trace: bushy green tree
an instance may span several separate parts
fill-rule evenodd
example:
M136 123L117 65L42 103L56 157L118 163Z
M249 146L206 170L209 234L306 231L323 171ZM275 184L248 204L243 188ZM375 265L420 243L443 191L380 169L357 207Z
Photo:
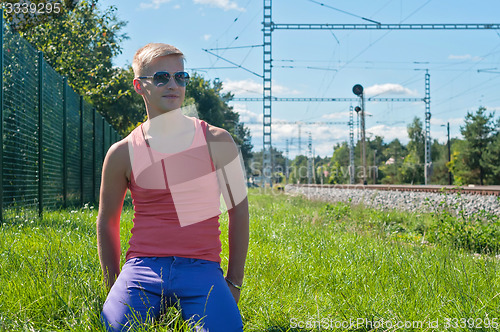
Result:
M328 181L329 184L342 184L349 183L350 179L348 172L346 177L345 174L345 167L342 166L339 162L340 161L336 161L330 164L330 165Z
M433 168L431 179L431 183L445 185L449 184L449 171L447 166L448 160L448 155L447 144L439 144L438 140L434 140L431 146L431 156L432 160Z
M290 172L289 183L294 183L292 184L301 183L308 183L307 170L308 165L307 158L306 156L302 155L297 155L292 161L290 167Z
M282 151L278 150L274 147L271 147L271 153L273 160L272 159L274 169L273 171L274 181L284 181L287 174L286 171L286 157L284 156ZM246 170L248 175L252 174L254 176L260 176L262 172L263 158L263 150L255 152L253 151L250 166L250 171ZM290 162L288 166L290 169ZM276 178L279 177L280 179Z
M419 184L424 183L425 142L425 136L421 120L417 117L415 117L412 122L407 127L409 142L407 146L408 154L405 158L402 167L400 180L404 183Z
M491 174L488 175L488 182L491 184L500 185L500 118L498 118L493 133L491 142L487 149L486 154L484 158L485 163L487 164Z
M471 182L470 181L471 174L466 168L463 161L462 154L464 148L463 147L465 143L463 140L456 140L452 148L450 161L447 165L448 169L452 172L453 178L453 185L463 185Z
M60 74L68 79L68 84L78 93L87 97L99 110L104 111L96 101L103 100L102 96L111 85L118 83L121 72L113 69L112 58L122 52L120 44L127 36L120 31L126 23L119 20L116 15L116 8L112 7L101 10L96 6L96 1L80 1L73 10L68 10L57 16L34 26L28 26L19 31L21 36L27 40L37 49L43 52L45 60Z
M329 163L330 166L328 170L329 174L328 183L333 184L349 183L350 181L349 169L350 161L350 155L349 146L347 142L343 142L341 143L337 143L334 147L334 151Z
M126 68L114 68L116 74L115 81L104 89L101 94L93 96L93 100L101 111L108 122L124 137L126 136L141 123L147 120L147 115L143 99L133 88L133 83L134 75L131 65Z
M393 184L400 183L401 166L405 157L407 153L407 148L397 139L392 140L382 152L383 163L380 167L380 172L382 176L380 178L380 182L384 184Z
M111 7L101 10L96 6L97 0L82 1L64 0L63 5L63 10L56 14L53 10L51 14L38 15L22 20L16 24L16 17L11 17L12 26L28 41L37 49L43 52L44 60L62 76L67 78L68 84L79 94L96 107L97 111L124 137L127 133L128 129L141 120L145 112L140 106L142 99L133 93L132 82L133 75L129 69L116 68L112 66L112 58L122 52L120 44L127 36L121 32L125 22L119 20L116 15L116 8ZM34 1L33 4L42 3L54 3L54 1Z
M73 10L77 4L79 0L2 0L5 17L11 28L16 31L21 31L30 29L40 24L51 21L55 18L60 16L69 11Z
M483 185L487 176L491 173L491 168L486 157L488 148L493 139L493 132L494 128L492 123L494 115L493 113L487 114L486 108L481 107L474 113L468 112L465 118L465 125L460 128L465 141L463 153L462 153L464 164L468 169L472 175L470 178L471 183L478 183Z

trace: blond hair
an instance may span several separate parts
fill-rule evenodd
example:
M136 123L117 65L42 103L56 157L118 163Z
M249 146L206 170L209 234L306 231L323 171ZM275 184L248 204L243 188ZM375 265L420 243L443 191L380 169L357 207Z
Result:
M149 43L141 48L136 52L134 56L132 65L135 77L141 76L144 70L154 59L159 57L171 55L175 55L180 56L183 61L185 61L184 54L180 50L173 46L168 44L160 43Z

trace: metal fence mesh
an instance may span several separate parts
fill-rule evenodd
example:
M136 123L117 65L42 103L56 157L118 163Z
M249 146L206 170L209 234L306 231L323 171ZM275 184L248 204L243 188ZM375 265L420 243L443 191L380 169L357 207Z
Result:
M48 208L53 209L63 204L63 150L64 146L63 137L63 80L43 59L42 64L42 118L43 166L43 179L42 183L43 187L43 206Z
M103 117L95 111L95 142L96 142L94 151L95 155L95 159L96 161L94 165L95 173L94 177L95 183L94 194L97 200L99 197L99 184L101 180L102 163L97 162L104 159L104 154L106 150L107 152L108 147L105 147L104 140L105 134L104 136L105 121Z
M73 91L69 86L65 86L66 92L66 112L67 116L66 145L67 147L65 157L66 155L66 172L67 178L66 183L67 205L75 205L80 204L82 200L81 195L81 167L80 163L81 157L80 120L80 96Z
M0 25L1 32L0 69L1 77L0 102L1 134L0 197L1 212L0 223L22 214L24 219L42 215L42 211L97 202L99 194L103 159L110 146L121 138L118 134L91 105L72 90L61 76L47 64L39 52L17 34L12 32L2 21Z
M83 152L83 175L82 173L83 181L83 188L82 192L83 196L83 201L86 202L93 201L93 167L94 165L92 155L93 157L93 114L94 110L92 106L84 100L82 109L83 111L83 140L82 144Z
M3 119L3 176L2 180L3 188L3 203L19 209L23 208L27 211L34 210L38 207L38 183L39 179L38 168L38 79L37 75L38 71L37 52L27 42L4 28L3 59L2 79L3 83L3 103L2 107Z

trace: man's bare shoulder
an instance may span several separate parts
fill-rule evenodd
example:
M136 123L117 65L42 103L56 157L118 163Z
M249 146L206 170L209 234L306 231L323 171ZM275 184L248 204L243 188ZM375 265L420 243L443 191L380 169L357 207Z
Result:
M214 160L215 164L218 169L225 166L235 159L238 155L238 151L235 143L230 133L224 129L210 125L209 124L207 132L207 142L210 148L212 159Z
M112 144L108 151L108 152L112 153L118 157L124 157L124 156L128 158L129 148L129 137L127 136L121 140L116 142Z
M233 143L234 145L234 141L230 133L226 130L222 128L211 125L208 125L207 136L208 143L209 142L220 142Z
M121 140L116 142L110 146L106 155L107 162L112 164L113 167L119 168L125 171L127 170L130 164L129 145L129 135Z

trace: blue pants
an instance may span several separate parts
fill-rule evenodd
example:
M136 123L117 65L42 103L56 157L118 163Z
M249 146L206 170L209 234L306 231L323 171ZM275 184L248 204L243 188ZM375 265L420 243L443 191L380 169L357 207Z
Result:
M223 276L223 272L219 263L205 260L179 257L171 257L149 257L129 259L124 265L104 304L101 318L108 331L128 331L135 324L145 321L147 317L158 318L166 306L179 304L183 320L189 321L193 325L204 326L197 331L222 332L243 331L241 316L235 301Z

